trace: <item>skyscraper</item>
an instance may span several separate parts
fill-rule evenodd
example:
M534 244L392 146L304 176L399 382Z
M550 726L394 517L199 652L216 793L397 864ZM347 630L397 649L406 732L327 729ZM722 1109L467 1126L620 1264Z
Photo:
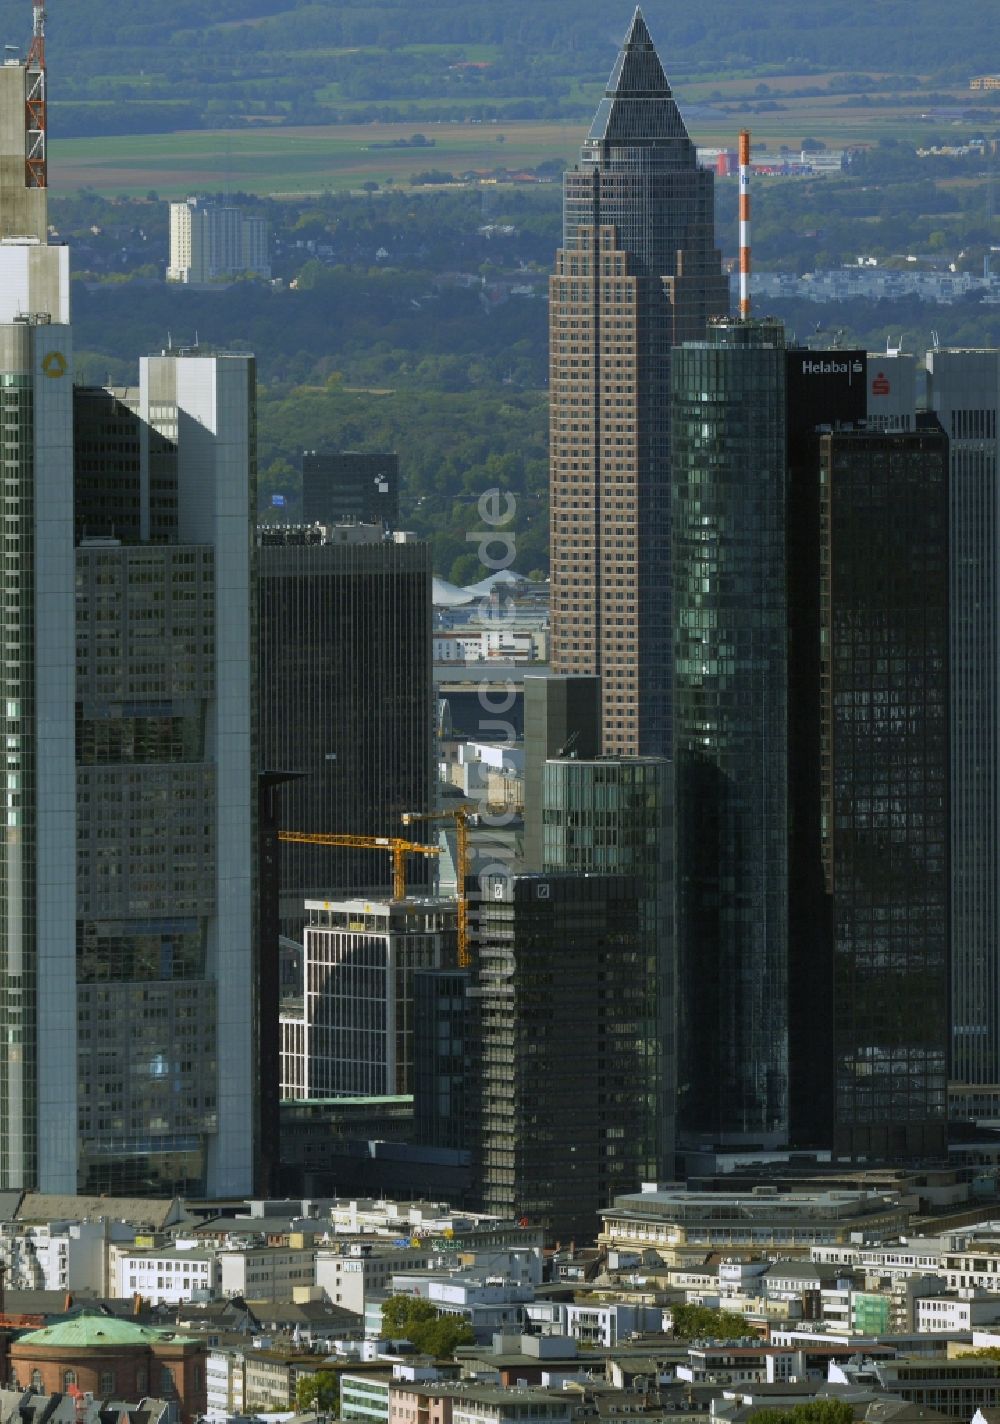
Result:
M648 1021L645 964L651 945L640 920L641 879L628 875L555 873L538 875L487 875L477 914L479 1048L480 1052L478 1174L483 1209L504 1216L521 1216L557 1235L593 1235L595 1210L626 1183L636 1183L645 1168L636 1160L636 1145L647 1141L647 1104L636 1088L636 1046Z
M5 987L0 1008L0 1181L6 1188L36 1184L54 1192L76 1190L75 860L73 498L73 420L67 250L48 246L44 124L45 72L41 9L35 8L35 34L27 60L0 66L0 405L4 434L2 472L4 495L3 646L0 650L0 697L6 758L4 828L0 848L0 979Z
M995 773L1000 744L1000 509L1000 350L938 350L927 353L929 403L950 437L950 463L951 879L952 1033L950 1077L967 1085L1000 1083L1000 792Z
M414 1090L416 975L421 970L454 969L457 951L457 913L454 899L410 897L404 900L309 901L306 905L304 994L300 1003L286 1003L281 1016L282 1053L280 1062L283 1098L317 1098L410 1095Z
M832 899L834 1098L833 1149L838 1156L896 1160L931 1156L945 1151L949 984L948 639L948 440L935 422L913 433L833 432L820 439L822 680L822 851L828 892Z
M160 515L161 543L132 531L135 542L81 535L76 554L76 953L71 986L78 1039L75 1080L80 1076L78 1187L113 1194L192 1192L222 1194L253 1189L255 1137L256 905L254 838L257 791L254 760L255 668L251 636L253 593L252 521L255 507L254 364L252 357L179 353L145 359L134 403L105 392L104 416L132 432L117 442L126 533L137 502L140 530L149 531L154 475L165 507L176 511L171 529ZM95 504L106 512L107 485L90 452L78 488L77 526L93 525ZM85 429L102 408L97 392L81 394Z
M302 458L302 483L303 517L307 523L336 524L352 521L393 529L397 527L399 516L399 456L393 452L375 453L351 451L332 452L306 451Z
M701 169L641 13L637 9L576 167L565 174L563 241L550 287L550 466L553 671L602 676L602 751L615 754L668 754L670 733L669 396L670 347L703 336L707 318L728 311L728 288L714 244L713 175Z
M258 530L260 591L259 647L261 766L303 774L280 794L284 827L296 831L374 835L402 835L401 814L429 810L433 785L430 545L407 535L386 536L380 526ZM281 848L282 920L284 933L298 939L306 919L304 899L380 890L389 884L386 860L367 851L285 844ZM424 872L414 864L411 879L419 884Z
M72 393L67 250L46 244L44 14L35 4L35 33L26 63L0 67L0 405L4 428L5 561L0 690L7 764L4 835L0 841L0 976L0 1181L6 1187L141 1194L187 1190L221 1195L253 1189L255 1139L254 663L250 636L253 595L251 519L255 496L254 359L193 353L148 358L134 390Z
M673 843L673 766L664 758L642 757L633 758L558 756L543 763L541 788L542 872L628 876L635 884L643 953L636 967L638 995L631 999L632 1033L629 1041L637 1110L623 1155L636 1176L672 1177L674 1166L676 1089L675 974L671 851Z
M671 418L673 471L674 749L676 772L676 869L679 976L679 1111L682 1141L782 1143L788 1131L788 696L786 558L785 340L780 323L742 320L713 323L705 341L688 343L674 352Z

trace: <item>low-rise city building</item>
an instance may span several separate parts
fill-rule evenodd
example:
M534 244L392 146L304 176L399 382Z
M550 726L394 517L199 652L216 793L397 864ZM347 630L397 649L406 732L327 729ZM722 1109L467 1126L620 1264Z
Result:
M911 1210L892 1194L845 1191L808 1192L780 1191L772 1187L758 1187L745 1192L692 1192L648 1182L639 1192L618 1195L611 1206L599 1212L602 1222L598 1243L610 1247L652 1247L667 1261L683 1258L686 1248L749 1251L780 1250L783 1255L806 1256L814 1245L896 1235L907 1228Z

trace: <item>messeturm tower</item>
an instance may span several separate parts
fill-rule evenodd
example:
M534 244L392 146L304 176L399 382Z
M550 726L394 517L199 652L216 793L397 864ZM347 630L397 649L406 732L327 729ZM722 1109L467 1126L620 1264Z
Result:
M637 9L576 167L565 174L563 239L550 289L550 472L553 671L601 676L602 682L602 749L606 755L669 754L671 691L669 432L670 348L704 336L708 317L728 313L728 286L714 241L713 177L698 162L641 12Z

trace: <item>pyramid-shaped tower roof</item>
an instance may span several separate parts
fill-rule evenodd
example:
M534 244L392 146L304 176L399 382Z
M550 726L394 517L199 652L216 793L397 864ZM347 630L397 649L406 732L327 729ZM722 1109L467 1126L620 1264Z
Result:
M628 146L689 139L641 10L637 7L590 130L588 141Z

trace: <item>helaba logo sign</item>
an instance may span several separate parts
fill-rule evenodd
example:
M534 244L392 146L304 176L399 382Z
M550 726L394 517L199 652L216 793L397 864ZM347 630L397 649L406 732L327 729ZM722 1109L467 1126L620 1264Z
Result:
M838 360L834 358L828 359L804 359L802 363L802 374L811 376L818 375L830 375L847 376L849 385L855 375L863 374L863 363L859 360Z
M891 391L891 384L885 373L880 371L876 375L872 381L871 390L872 395L877 396L888 396Z

